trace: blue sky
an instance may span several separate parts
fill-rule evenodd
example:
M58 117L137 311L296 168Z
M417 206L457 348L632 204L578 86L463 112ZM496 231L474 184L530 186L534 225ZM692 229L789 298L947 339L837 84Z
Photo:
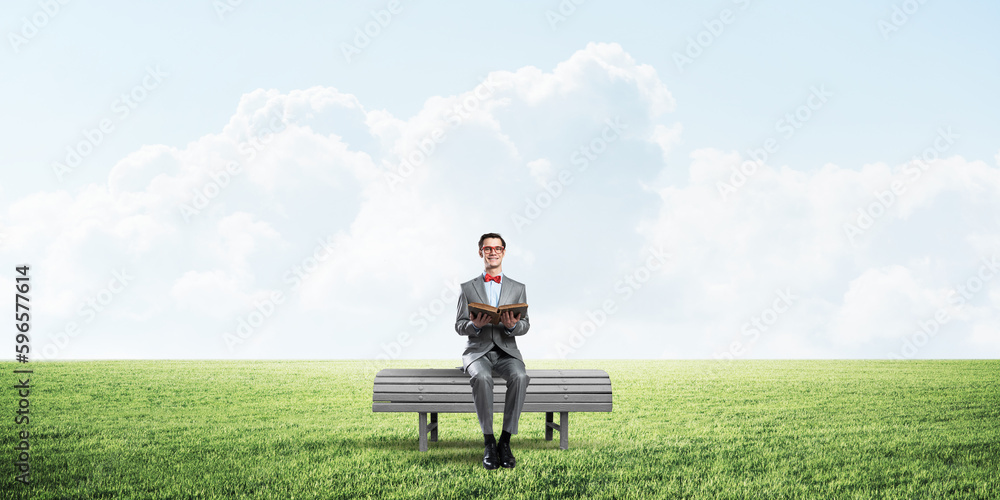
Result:
M959 305L952 294L997 253L1000 58L999 5L970 2L640 2L505 2L500 5L402 2L386 17L390 2L243 2L229 10L209 1L162 3L19 2L0 17L7 43L3 51L0 210L0 254L5 262L36 265L37 342L55 358L184 357L372 358L405 332L413 337L399 357L458 359L462 346L445 312L413 320L449 291L444 282L470 279L481 267L470 242L491 229L510 236L505 272L526 283L533 298L533 338L519 342L530 357L712 358L728 353L736 357L996 357L1000 352L1000 281L987 281ZM183 219L178 208L234 160L244 167L194 221ZM277 289L287 296L273 317L234 349L223 338ZM397 190L385 182L385 175L436 129L447 137ZM337 242L331 256L294 291L283 278L325 238ZM124 268L137 277L89 322L85 304ZM573 174L554 201L528 226L513 222L564 170ZM584 171L571 155L604 135L609 119L628 125ZM111 127L61 180L52 168L104 121ZM850 225L896 181L899 189L870 227L850 237ZM739 186L732 173L770 139L775 150ZM343 49L380 15L389 22L349 61ZM581 342L579 330L608 299L617 310ZM440 118L465 99L477 106L455 126ZM918 326L941 311L948 317L924 344ZM650 278L626 296L618 282L637 272ZM658 269L644 267L657 247L673 256ZM62 347L55 339L74 321L83 329ZM496 88L484 99L472 98L484 79ZM123 114L122 92L143 97ZM488 203L475 195L485 185L499 193ZM775 314L766 330L746 325ZM788 312L767 311L790 295ZM389 279L400 272L414 281L402 285ZM913 164L929 147L935 159ZM268 129L268 117L280 116L280 128Z

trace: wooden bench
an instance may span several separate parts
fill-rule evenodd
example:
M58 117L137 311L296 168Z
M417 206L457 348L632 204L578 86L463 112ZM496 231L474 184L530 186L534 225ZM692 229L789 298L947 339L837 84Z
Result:
M373 412L417 412L419 425L419 451L427 451L428 433L430 441L438 441L438 413L476 413L469 375L457 369L383 369L377 373L374 383ZM530 379L522 412L546 412L545 439L551 442L553 429L560 433L560 449L568 449L569 412L612 412L612 389L609 375L604 370L590 369L567 370L526 370ZM502 413L506 394L506 380L494 372L494 413ZM553 415L556 411L561 415L559 424L553 423Z

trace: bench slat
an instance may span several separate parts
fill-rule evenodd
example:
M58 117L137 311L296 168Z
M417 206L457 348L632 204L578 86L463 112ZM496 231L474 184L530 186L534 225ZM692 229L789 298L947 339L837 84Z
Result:
M439 385L397 384L379 384L374 387L374 392L396 392L423 393L427 394L434 393L471 393L472 389L468 384L462 385ZM612 393L611 383L598 385L536 385L528 384L527 393L555 393L559 394L566 393ZM494 393L506 393L506 386L494 384Z
M448 394L390 393L375 393L372 401L397 403L414 402L450 402L473 403L472 392L465 394ZM578 394L532 393L526 395L525 402L579 402L612 403L612 394ZM494 403L505 401L505 393L494 393Z
M469 385L470 381L470 377L468 375L459 377L376 377L374 381L376 385L381 384L427 384L448 385L452 384L459 385ZM569 377L534 377L529 374L530 380L530 384L602 384L609 383L610 377L581 377L577 378ZM494 376L494 384L506 384L506 379L499 376Z
M375 375L378 377L417 377L428 376L433 377L446 376L463 376L468 377L468 375L457 368L451 369L382 369ZM529 376L534 377L595 377L608 378L607 371L596 369L578 369L556 370L549 369L535 370L530 369L526 371Z
M473 403L381 403L375 402L373 406L373 412L411 412L434 413L475 413L475 407ZM612 403L532 403L524 402L521 412L612 412ZM494 402L494 413L503 413L504 409L503 404Z

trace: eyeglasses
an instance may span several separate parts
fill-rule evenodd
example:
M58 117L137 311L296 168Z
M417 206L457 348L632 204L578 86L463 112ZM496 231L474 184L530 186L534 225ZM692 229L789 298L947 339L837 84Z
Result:
M491 247L489 246L485 246L480 249L484 252L489 253L491 251L498 254L502 252L505 248L502 246L495 246Z

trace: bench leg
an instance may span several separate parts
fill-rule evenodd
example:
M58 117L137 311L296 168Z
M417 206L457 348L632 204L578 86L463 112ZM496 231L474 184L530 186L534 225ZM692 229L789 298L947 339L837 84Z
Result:
M428 451L427 436L427 413L421 411L419 414L419 451L424 452Z
M431 424L430 429L430 441L434 442L438 442L438 413L435 412L430 414L430 419Z
M568 450L569 434L568 426L569 424L569 412L560 412L560 423L558 424L553 423L554 412L546 412L545 433L545 437L546 441L552 441L552 429L559 431L560 439L560 448L564 450Z
M564 450L568 450L569 434L568 423L569 425L569 412L560 412L560 448Z

